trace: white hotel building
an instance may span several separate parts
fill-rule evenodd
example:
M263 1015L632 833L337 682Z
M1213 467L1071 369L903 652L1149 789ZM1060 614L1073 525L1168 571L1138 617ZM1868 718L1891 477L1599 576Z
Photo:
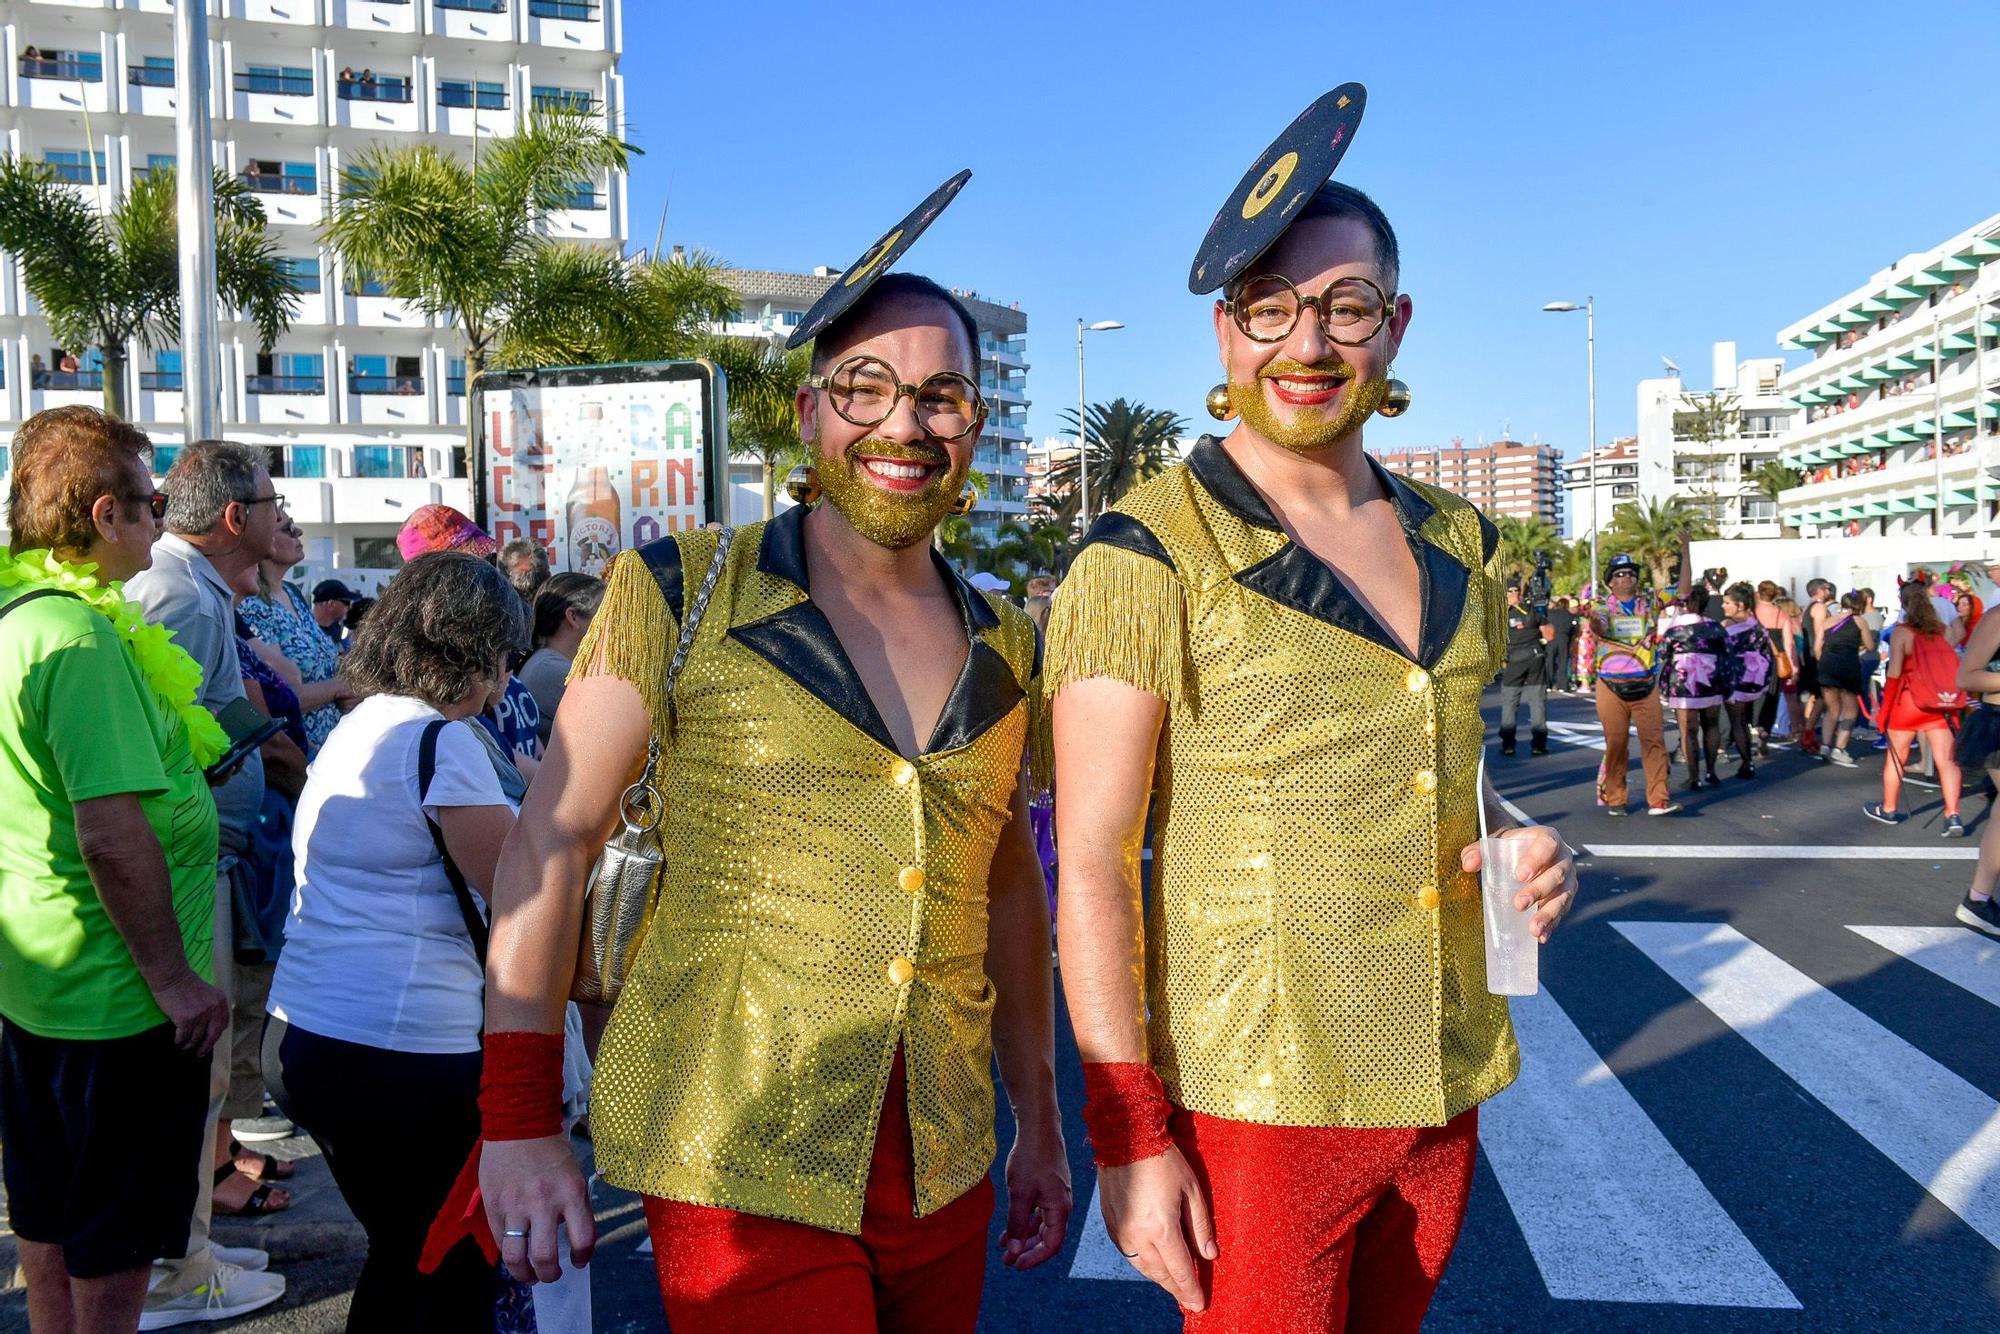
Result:
M1993 471L2000 459L2000 262L2000 214L1938 245L1900 260L1778 334L1783 347L1811 349L1812 360L1784 374L1781 391L1800 409L1782 443L1782 460L1805 475L1804 484L1779 496L1781 518L1806 536L1987 538L2000 529L1995 507L2000 493Z
M1016 303L1004 305L973 292L956 291L979 328L980 386L991 411L971 465L989 479L989 491L967 519L975 532L991 538L1000 523L1024 520L1029 493L1026 376L1026 315ZM738 292L739 308L719 330L726 334L782 342L800 322L804 314L840 276L839 271L822 265L809 273L732 269L724 275ZM761 517L762 467L755 459L738 457L732 467L737 523ZM779 507L787 503L780 488Z
M441 501L468 510L463 352L452 327L358 284L320 242L326 200L357 153L379 144L424 144L469 157L478 138L512 134L530 107L559 103L587 108L622 124L622 0L209 0L214 159L255 188L302 297L290 330L265 354L253 326L225 310L221 328L224 431L231 440L267 447L280 491L307 532L309 566L383 567L403 519L422 504ZM49 164L102 206L147 171L174 162L175 98L171 0L0 0L0 131L7 153ZM0 443L31 413L62 403L101 404L102 372L93 353L56 347L12 257L0 255ZM179 352L133 350L127 397L134 418L159 446L162 472L182 438ZM552 219L554 235L622 247L627 232L624 178L579 182L572 206Z

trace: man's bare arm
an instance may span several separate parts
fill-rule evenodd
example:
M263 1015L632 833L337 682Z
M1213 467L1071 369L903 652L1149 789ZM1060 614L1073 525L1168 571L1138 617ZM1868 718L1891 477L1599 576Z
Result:
M189 965L173 901L172 885L165 855L136 795L127 792L76 802L74 812L79 849L108 918L119 934L152 995L175 1028L177 1044L198 1055L207 1056L226 1029L229 1007L221 992L204 982Z

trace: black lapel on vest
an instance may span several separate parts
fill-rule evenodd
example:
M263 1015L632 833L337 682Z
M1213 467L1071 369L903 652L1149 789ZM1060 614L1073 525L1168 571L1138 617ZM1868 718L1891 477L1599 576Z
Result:
M790 582L806 595L805 599L772 615L730 629L730 636L754 651L889 752L898 751L887 727L824 614L811 601L802 543L804 507L796 507L766 524L758 561L759 572ZM1000 625L999 617L983 595L971 587L934 551L931 556L954 602L971 646L967 660L954 684L925 754L964 746L1007 715L1024 693L1003 656L979 636Z
M999 617L983 594L969 585L934 549L932 559L957 607L971 646L965 663L941 713L925 754L941 753L967 745L1007 715L1025 694L1005 658L981 637L983 632L999 627Z
M757 566L759 572L791 583L805 595L799 602L776 613L730 629L729 636L753 650L813 696L892 753L897 747L825 615L810 599L802 542L802 524L806 507L794 507L765 524Z
M1435 666L1449 646L1463 617L1470 574L1463 563L1422 535L1422 527L1436 512L1436 506L1401 478L1390 473L1371 457L1369 463L1390 499L1420 575L1421 621L1417 660L1427 668ZM1327 564L1297 543L1289 541L1276 554L1236 574L1236 582L1260 595L1356 635L1402 656L1406 652ZM1203 486L1225 509L1252 526L1282 531L1282 527L1259 493L1214 439L1205 437L1189 455L1189 466Z

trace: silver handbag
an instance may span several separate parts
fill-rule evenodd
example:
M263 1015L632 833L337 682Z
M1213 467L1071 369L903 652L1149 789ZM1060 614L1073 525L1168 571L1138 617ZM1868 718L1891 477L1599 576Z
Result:
M645 765L637 781L625 790L620 803L621 827L606 843L586 878L583 903L583 924L570 999L603 1006L614 1006L652 920L663 859L656 833L664 806L655 782L661 751L658 735L649 738ZM724 528L707 572L688 608L664 682L670 723L672 718L674 689L734 537L734 528Z

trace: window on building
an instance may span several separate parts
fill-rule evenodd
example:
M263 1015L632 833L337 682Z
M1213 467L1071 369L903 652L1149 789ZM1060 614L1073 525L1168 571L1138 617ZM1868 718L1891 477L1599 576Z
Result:
M180 445L158 445L152 450L151 470L154 477L164 477L173 465L180 451Z
M281 256L277 262L286 275L291 290L298 293L319 293L322 289L321 263L318 256Z
M371 355L354 355L350 360L349 392L362 395L414 395L423 393L422 361L418 356Z
M317 193L317 168L315 163L250 159L241 175L244 181L254 192L294 195L309 195Z
M277 353L257 355L256 372L247 378L247 392L259 394L319 394L325 392L324 356L318 353Z
M172 87L174 82L174 62L172 56L145 56L139 63L128 66L128 80L133 86Z
M309 68L251 64L235 75L235 87L237 91L259 94L289 96L310 96L314 91L313 75Z
M382 479L420 478L426 476L420 449L408 446L388 445L356 445L353 451L354 475L361 478Z
M532 87L531 99L534 109L567 109L587 112L593 108L595 99L588 90L536 85Z
M61 180L74 184L91 185L105 180L105 155L101 152L89 154L82 150L45 150L44 160ZM93 177L93 160L96 173Z
M605 207L604 199L589 181L577 181L570 184L566 189L562 203L562 207L575 210L586 210L601 209Z
M325 445L292 444L285 446L276 462L284 469L282 475L295 478L320 479L328 477L327 462L328 449Z
M484 109L504 109L509 105L505 83L467 80L441 80L439 86L439 106Z
M465 358L452 358L448 360L447 393L453 396L463 396L466 391L466 380L467 370Z
M344 266L343 271L343 291L350 296L384 297L388 295L384 282L377 277L360 273L350 266Z
M354 562L357 567L363 569L398 569L405 563L393 536L379 537L355 537L353 544ZM456 7L468 7L461 1Z
M154 352L154 370L141 372L141 390L180 392L183 387L182 355L179 349L162 349Z
M20 75L26 78L75 81L96 83L102 81L102 56L99 52L44 49L31 46L26 49L36 54L23 54L19 61Z
M528 0L528 12L531 17L576 21L596 21L600 7L596 0Z

